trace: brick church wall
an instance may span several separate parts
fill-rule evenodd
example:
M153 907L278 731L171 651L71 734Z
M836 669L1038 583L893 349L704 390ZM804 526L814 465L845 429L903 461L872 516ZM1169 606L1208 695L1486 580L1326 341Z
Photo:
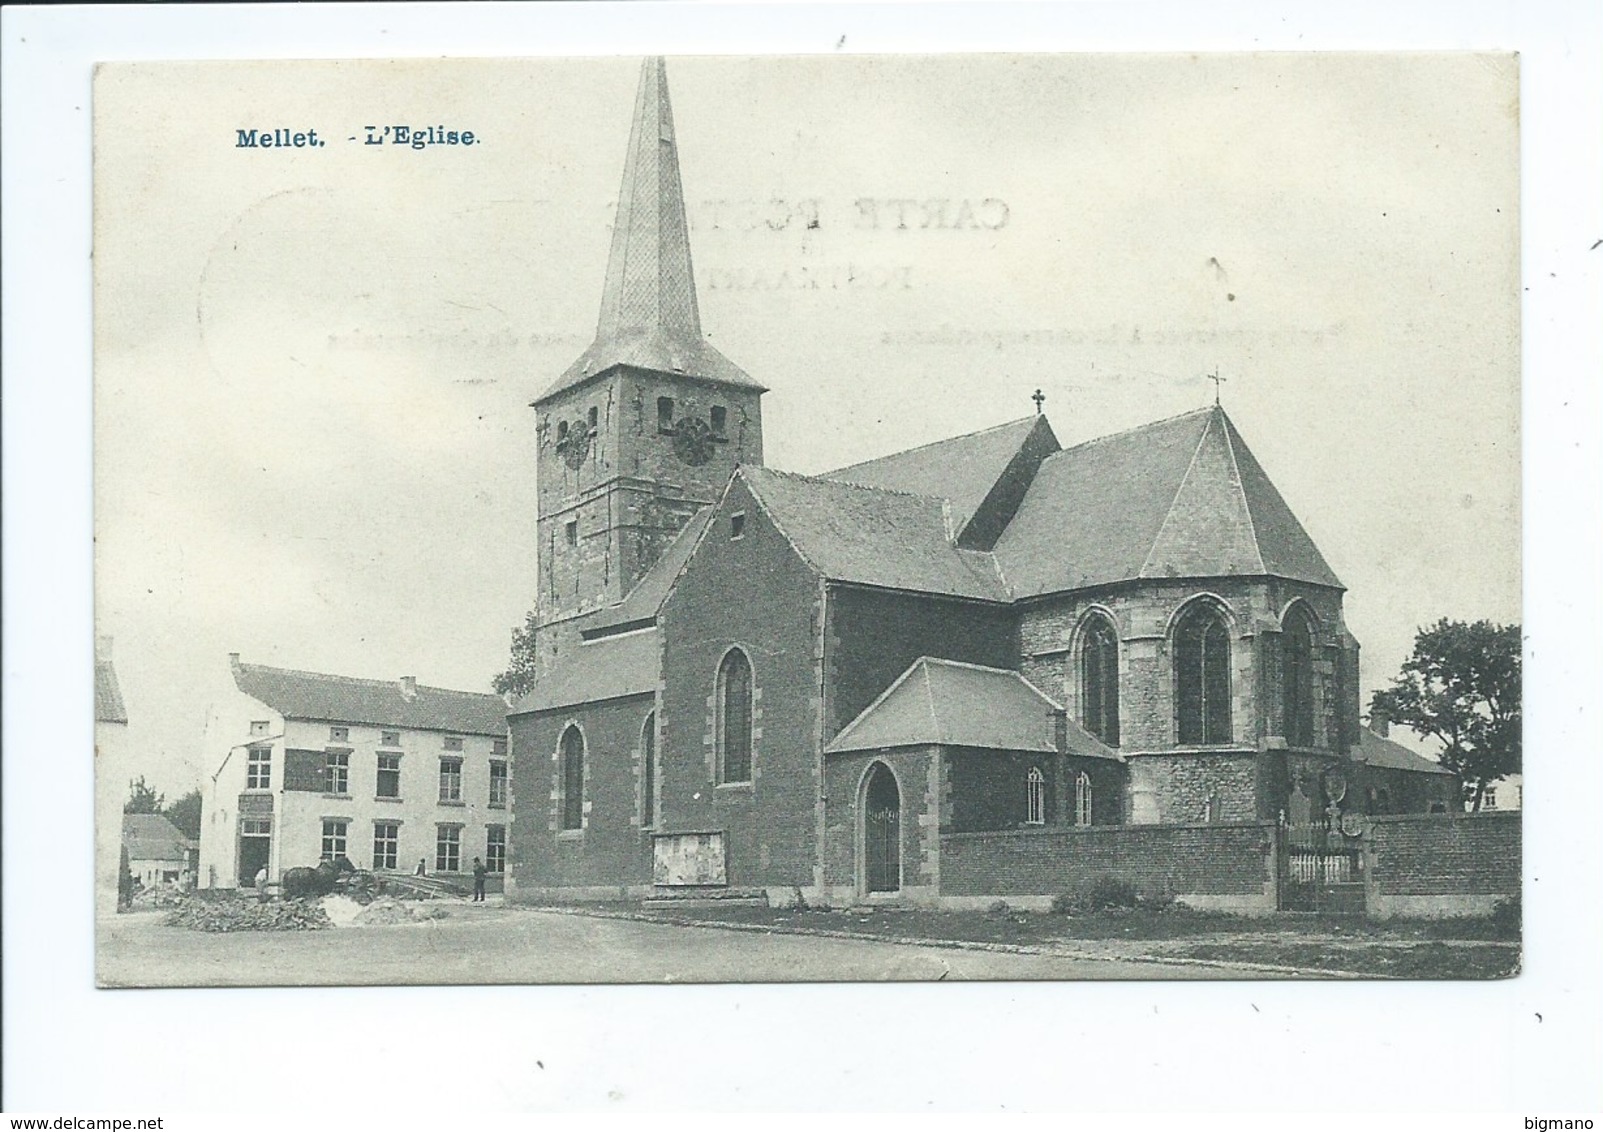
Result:
M1016 667L1015 617L1009 608L925 596L869 590L843 585L831 585L828 596L826 660L828 664L826 742L860 714L922 655L1000 668Z
M855 901L860 881L858 874L858 830L860 795L868 768L875 762L885 763L895 776L900 790L900 846L902 869L902 896L911 902L932 901L940 886L939 862L941 797L946 792L938 748L921 747L875 752L855 752L828 756L826 764L827 811L824 862L825 900L836 905Z
M508 832L510 892L516 899L540 899L566 889L566 895L603 897L643 892L650 881L650 835L638 826L639 754L642 726L653 705L653 696L640 695L512 718L510 722L516 814ZM570 724L579 726L585 740L585 808L582 831L560 830L561 768L558 753L561 736Z
M1171 896L1193 907L1250 914L1268 914L1275 909L1273 825L1265 822L1179 826L1048 827L1019 830L942 835L940 847L942 905L954 907L982 907L999 897L1023 907L1045 907L1056 894L1082 895L1099 877L1112 876L1131 882L1144 897Z
M1518 898L1521 892L1521 814L1512 811L1474 814L1376 816L1369 819L1365 838L1367 907L1370 917L1483 915L1490 912L1501 899Z
M725 830L730 887L813 886L818 832L815 802L819 795L819 687L815 648L819 635L821 586L816 576L764 514L742 480L735 479L720 510L659 616L664 640L661 745L660 825L664 832ZM753 670L754 727L751 784L718 785L715 781L715 696L718 667L732 645L745 650ZM730 514L744 513L742 535L733 538Z

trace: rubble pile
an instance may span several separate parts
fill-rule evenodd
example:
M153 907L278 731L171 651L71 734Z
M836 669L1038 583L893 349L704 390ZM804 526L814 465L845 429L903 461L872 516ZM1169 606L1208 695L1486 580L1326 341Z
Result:
M442 918L448 914L441 908L423 905L415 901L403 901L393 897L382 897L369 904L355 919L355 924L363 926L384 925Z
M331 921L316 899L305 899L261 901L244 899L222 900L201 900L190 897L185 899L168 913L164 920L167 925L194 930L216 933L248 931L294 931L317 930L331 927Z

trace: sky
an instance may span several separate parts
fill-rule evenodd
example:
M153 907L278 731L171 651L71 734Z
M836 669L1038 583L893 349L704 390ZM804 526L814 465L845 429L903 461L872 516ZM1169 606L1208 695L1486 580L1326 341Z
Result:
M1063 445L1200 407L1218 394L1249 445L1346 586L1346 622L1362 644L1364 693L1389 681L1420 626L1440 618L1520 620L1517 69L1508 55L1260 55L671 58L668 67L704 329L720 350L770 389L763 404L767 464L813 473L1028 415L1036 388ZM171 797L199 783L205 706L228 681L227 654L287 667L486 690L531 602L535 575L534 397L581 353L594 331L639 59L103 65L95 77L95 628L111 638L141 767ZM472 129L475 146L365 146L366 125ZM238 149L237 129L316 129L324 147Z

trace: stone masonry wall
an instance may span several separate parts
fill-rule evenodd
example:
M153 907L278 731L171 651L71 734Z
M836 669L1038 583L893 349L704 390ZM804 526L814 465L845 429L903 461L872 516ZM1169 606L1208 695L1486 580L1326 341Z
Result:
M1500 899L1517 898L1521 892L1521 813L1513 811L1474 814L1378 816L1368 819L1366 877L1369 915L1380 918L1402 915L1463 915L1488 913Z

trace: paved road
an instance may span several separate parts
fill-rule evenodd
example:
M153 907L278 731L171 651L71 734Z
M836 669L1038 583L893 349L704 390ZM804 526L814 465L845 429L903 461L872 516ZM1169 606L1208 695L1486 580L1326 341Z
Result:
M648 923L466 903L451 906L449 918L426 922L305 932L210 934L163 926L160 913L135 913L101 919L97 941L99 982L105 986L207 986L645 982L653 983L908 980L1144 979L1264 977L1246 970L1000 953Z

